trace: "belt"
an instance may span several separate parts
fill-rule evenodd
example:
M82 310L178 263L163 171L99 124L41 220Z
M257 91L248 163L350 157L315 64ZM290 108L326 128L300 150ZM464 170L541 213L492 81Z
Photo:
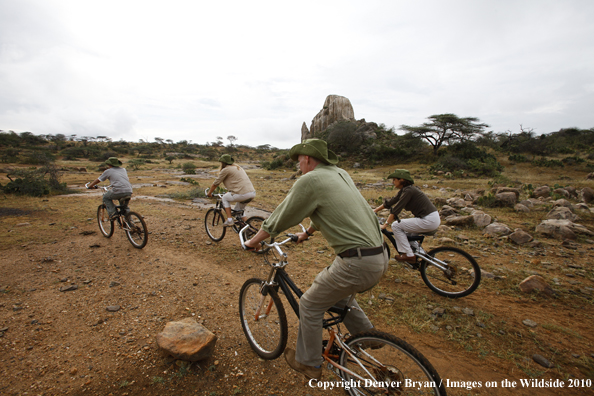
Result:
M368 248L355 248L349 249L338 254L341 258L345 258L357 256L370 256L379 254L383 253L385 244L383 246Z

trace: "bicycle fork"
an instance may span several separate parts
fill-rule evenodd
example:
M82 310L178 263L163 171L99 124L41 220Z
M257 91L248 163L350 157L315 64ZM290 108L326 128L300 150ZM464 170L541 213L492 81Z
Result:
M336 361L340 356L332 355L329 353L335 341L340 348L346 352L352 360L354 360L361 369L365 371L373 381L377 382L377 380L371 372L366 367L357 356L356 352L354 351L342 341L342 337L338 335L338 334L334 328L328 329L330 337L322 356L327 363L329 369L334 368L333 372L337 373L343 380L347 379L340 373L343 372L364 382L370 378L364 378L345 367L341 365ZM359 347L360 352L364 354L365 357L372 360L383 370L387 370L386 367L363 349Z
M415 256L427 262L445 272L449 271L449 264L443 261L429 255L421 248L423 247L419 247L415 253L414 252Z

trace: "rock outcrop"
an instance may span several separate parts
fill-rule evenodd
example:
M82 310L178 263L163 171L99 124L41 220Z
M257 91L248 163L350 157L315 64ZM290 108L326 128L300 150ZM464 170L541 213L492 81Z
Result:
M326 97L322 110L313 118L309 131L308 131L304 123L301 130L302 140L315 137L317 133L323 131L336 121L347 120L355 121L354 112L353 108L349 99L345 97L336 95L330 95Z

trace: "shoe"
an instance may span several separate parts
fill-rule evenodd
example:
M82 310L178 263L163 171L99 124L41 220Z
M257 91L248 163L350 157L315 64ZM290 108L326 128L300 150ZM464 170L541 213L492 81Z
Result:
M229 227L234 225L234 220L232 219L227 219L223 224L224 227Z
M322 375L322 367L318 368L311 366L304 365L300 363L295 360L295 350L287 348L284 353L285 360L289 365L292 368L296 371L301 373L305 375L309 379L320 380Z
M401 255L396 255L394 258L398 261L402 261L411 263L415 263L416 261L416 256L408 256L405 254L399 254Z
M116 220L119 217L117 213L115 213L109 217L109 220L112 221Z

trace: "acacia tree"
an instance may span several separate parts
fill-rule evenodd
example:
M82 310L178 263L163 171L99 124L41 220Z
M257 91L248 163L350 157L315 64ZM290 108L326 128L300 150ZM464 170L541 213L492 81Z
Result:
M433 115L427 118L431 121L418 126L401 125L399 129L409 132L414 136L424 139L432 145L434 154L436 154L442 145L471 140L474 136L483 132L484 128L490 127L486 124L480 123L478 118L472 117L461 118L452 113Z

